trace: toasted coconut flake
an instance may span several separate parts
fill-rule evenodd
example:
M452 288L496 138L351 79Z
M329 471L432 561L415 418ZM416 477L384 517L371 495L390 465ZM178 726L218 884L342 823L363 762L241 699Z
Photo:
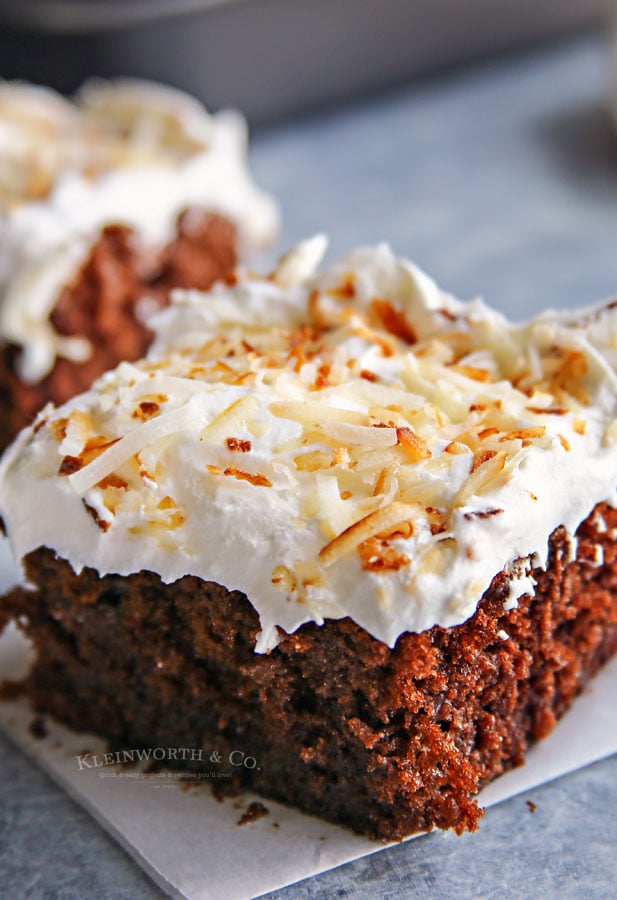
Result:
M380 427L349 424L345 422L325 422L320 426L315 426L315 431L326 435L343 444L358 445L368 449L375 449L395 446L398 440L396 428Z
M514 440L531 440L538 439L544 436L546 432L546 426L538 426L537 427L533 427L517 429L512 430L506 433L501 437L499 439L500 442L504 442Z
M486 449L481 449L474 454L471 471L472 474L481 466L497 455L497 451Z
M467 444L456 441L452 441L444 448L444 452L453 455L461 455L471 453L470 448Z
M561 354L561 358L552 376L551 385L553 392L557 395L564 391L584 405L588 405L590 401L589 393L582 382L588 370L588 364L584 353L576 349L565 350L561 348L556 348L557 352Z
M334 449L333 456L335 464L344 467L351 467L350 455L348 449L343 447L338 447Z
M331 370L331 366L328 364L321 364L318 368L316 377L313 386L317 390L321 390L329 385L329 378Z
M395 428L398 442L405 450L408 455L414 461L431 458L432 454L426 443L419 438L410 428L404 426Z
M94 431L94 426L91 418L89 414L79 409L74 409L64 421L63 433L63 438L60 447L60 452L68 456L81 456L86 443L92 438Z
M333 474L318 473L316 477L316 483L321 515L321 530L325 537L331 538L345 528L350 520L350 515L353 511L348 504L344 504L340 496L340 490L337 477Z
M78 494L82 494L115 470L154 441L185 429L198 428L203 425L203 414L197 406L189 403L179 409L160 415L137 427L122 438L117 440L89 464L68 477L73 488Z
M360 377L370 382L374 383L378 381L378 377L375 373L371 371L363 368L360 372Z
M33 434L36 434L43 428L48 424L49 420L47 416L40 416L40 412L39 414L40 418L38 418L33 425Z
M410 564L409 557L375 537L371 537L359 544L357 550L363 570L372 572L381 573L398 570Z
M431 507L427 507L426 512L432 535L434 535L443 533L446 529L446 519L444 515L440 510Z
M297 470L311 472L327 469L336 464L332 454L323 451L315 450L294 457L294 462Z
M332 296L345 300L353 299L356 295L355 277L353 273L349 272L344 275L340 284L336 287L328 289L328 293Z
M82 499L82 503L85 509L94 521L98 527L101 531L105 532L110 528L110 523L108 520L101 518L98 512L93 506L89 505L86 501Z
M319 558L324 567L329 567L343 557L353 552L357 548L358 544L378 534L393 528L401 523L421 516L425 517L425 508L417 504L407 504L395 501L386 507L377 510L367 515L347 528L323 547L319 553Z
M395 307L389 301L375 298L371 303L371 311L377 318L386 331L408 344L415 344L417 341L416 333L403 312Z
M507 459L507 453L503 451L496 452L492 451L481 451L485 456L478 457L478 464L456 494L454 505L461 506L468 502L474 495L478 495L496 488L500 482L500 476L505 467Z
M283 288L290 288L300 283L306 278L310 277L319 265L326 251L328 242L324 235L319 234L294 247L280 258L274 271L270 278Z
M420 480L412 484L406 484L397 497L401 502L408 503L417 503L423 507L429 506L440 503L441 489L440 482L436 479L431 479L430 481Z
M107 486L103 491L103 506L114 516L118 506L124 498L126 493L126 489L112 486Z
M353 450L353 456L355 463L354 469L359 473L366 473L370 474L375 473L381 469L390 467L393 462L393 456L391 448L375 449L364 451L361 447Z
M233 428L242 427L255 412L258 407L258 401L254 396L245 394L233 402L207 424L205 422L201 434L202 438L212 441L223 440Z
M312 401L275 401L270 404L269 408L273 415L309 425L318 424L326 421L341 422L356 425L369 426L369 417L364 413L332 406L325 403L320 403Z
M387 468L384 468L379 471L373 490L373 496L377 496L384 493L384 491L388 470Z
M328 324L327 318L321 308L320 301L320 293L316 288L310 292L307 307L307 311L310 319L315 327L319 329L325 329Z
M279 586L283 590L289 593L294 593L297 588L297 580L295 574L287 567L283 565L279 565L274 568L272 572L271 579L272 584Z
M481 448L481 442L477 432L475 429L471 429L458 434L456 441L456 443L465 445L474 452Z
M68 455L65 455L62 460L58 470L58 475L63 476L70 476L81 469L83 464L81 458Z
M133 412L132 415L133 418L138 418L145 421L145 420L153 417L159 412L160 408L158 402L148 401L141 401Z
M381 353L384 358L388 358L394 355L394 350L390 342L385 339L378 336L374 336L373 343L377 346Z
M452 365L451 370L465 377L475 381L484 383L490 380L490 373L488 370L477 367L466 365Z
M271 481L265 476L259 473L251 473L241 470L234 466L230 466L225 468L221 473L220 469L216 474L221 474L224 476L231 476L241 481L245 481L255 486L273 487ZM213 467L207 466L212 471Z
M565 437L560 432L557 436L559 440L561 445L566 452L570 452L571 448L569 443Z
M578 434L582 436L586 433L586 423L583 419L576 417L573 422L573 430Z
M377 405L370 406L368 411L372 425L376 427L409 427L407 422L400 407L394 404L389 407L384 407Z
M492 427L487 427L483 428L478 431L478 436L480 440L485 441L489 437L499 434L499 429L495 427L491 426Z
M252 447L251 441L234 437L228 437L225 442L228 449L233 452L237 452L246 453L251 451Z
M108 488L112 488L122 490L126 490L128 487L128 482L123 478L113 473L110 474L97 483L96 487L104 490Z
M565 407L549 407L527 406L526 409L538 415L557 415L559 416L566 415L568 411Z
M384 541L399 539L409 539L414 533L414 527L412 521L405 521L399 523L392 528L378 533L376 537Z
M478 519L484 520L500 514L504 513L504 510L499 508L494 508L486 510L480 510L472 511L465 513L463 517L467 520Z
M253 384L256 380L256 376L254 372L249 371L239 375L231 382L233 385L240 386L248 384Z

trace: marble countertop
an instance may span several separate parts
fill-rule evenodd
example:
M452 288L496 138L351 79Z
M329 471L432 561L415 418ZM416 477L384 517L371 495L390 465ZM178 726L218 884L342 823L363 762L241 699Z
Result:
M388 239L398 253L413 258L453 292L465 299L479 293L511 316L522 318L544 307L574 307L614 294L617 289L617 141L606 114L610 53L601 35L587 36L457 70L338 109L292 121L254 136L253 163L261 182L279 196L285 214L281 247L320 230L330 232L332 255L358 244ZM387 898L511 897L614 898L617 862L614 821L617 804L617 756L490 809L475 836L431 835L381 852L270 895L277 900L324 897ZM111 838L4 738L0 736L0 898L135 899L163 896Z

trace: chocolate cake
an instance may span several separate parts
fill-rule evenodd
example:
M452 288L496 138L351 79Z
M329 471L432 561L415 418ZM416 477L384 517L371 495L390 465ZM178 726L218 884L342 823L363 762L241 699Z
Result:
M14 84L0 84L0 330L0 449L49 401L59 405L90 386L94 378L124 359L135 360L144 354L151 338L146 319L168 303L170 290L179 287L209 288L214 281L232 272L237 262L272 240L276 227L275 204L252 184L247 169L245 124L237 114L224 113L211 117L198 102L179 92L143 82L88 83L71 104L49 90Z
M433 828L474 830L481 814L474 795L491 779L523 761L529 744L545 736L596 671L617 649L617 453L615 351L617 312L610 304L574 314L550 313L516 326L480 302L460 303L384 246L360 250L318 272L324 241L316 238L291 252L267 279L239 274L234 284L217 284L207 295L187 291L152 323L157 337L144 361L123 364L58 410L48 408L6 453L0 468L0 512L16 557L24 561L27 588L16 588L0 602L0 621L15 620L34 643L38 656L26 685L36 711L105 737L113 749L155 747L217 748L233 789L249 788L374 837L392 840ZM188 769L209 766L185 756L174 764ZM256 766L234 766L236 752Z

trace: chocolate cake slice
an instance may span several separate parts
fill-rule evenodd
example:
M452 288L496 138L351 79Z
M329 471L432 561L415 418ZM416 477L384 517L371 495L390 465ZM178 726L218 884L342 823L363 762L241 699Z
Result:
M524 325L513 324L478 300L462 304L384 246L359 250L318 272L324 241L318 237L294 249L266 279L243 273L205 294L187 291L153 322L157 337L145 360L119 366L60 409L48 407L8 450L0 467L0 512L16 557L24 561L25 584L1 599L0 620L17 622L38 650L26 687L37 711L108 739L112 748L217 746L235 788L250 788L377 838L393 839L436 827L473 831L481 814L475 796L481 786L523 760L530 743L545 736L599 667L617 650L617 537L616 312L610 305L572 314L547 313ZM177 767L208 766L186 756ZM236 765L239 753L257 764Z
M141 358L153 337L146 323L151 314L168 303L170 290L179 286L205 289L234 270L235 264L273 240L277 219L274 202L252 184L246 163L246 125L237 113L210 115L197 101L177 91L149 83L125 80L111 83L93 82L84 86L72 103L46 89L10 83L0 84L0 404L0 449L49 401L59 405L90 386L94 378L121 361Z

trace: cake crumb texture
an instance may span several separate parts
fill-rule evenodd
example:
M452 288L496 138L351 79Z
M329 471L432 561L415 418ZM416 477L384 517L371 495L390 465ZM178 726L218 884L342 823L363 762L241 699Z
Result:
M508 577L497 574L472 618L460 626L403 634L392 651L348 618L304 625L267 655L254 654L258 615L245 596L189 575L167 586L153 573L101 577L91 568L76 576L69 564L42 547L26 558L27 577L37 590L15 589L0 602L0 621L14 618L34 642L38 656L27 685L36 713L53 715L73 728L102 734L113 747L200 747L216 749L225 760L234 749L258 760L256 768L232 767L231 788L248 788L379 839L397 839L436 827L461 832L475 829L482 814L474 794L495 776L523 762L528 746L549 733L576 695L617 648L617 545L610 536L617 527L617 511L601 503L577 530L576 559L571 558L572 541L563 528L552 532L547 570L534 569L535 591L506 612ZM604 565L597 566L598 546L602 547Z

